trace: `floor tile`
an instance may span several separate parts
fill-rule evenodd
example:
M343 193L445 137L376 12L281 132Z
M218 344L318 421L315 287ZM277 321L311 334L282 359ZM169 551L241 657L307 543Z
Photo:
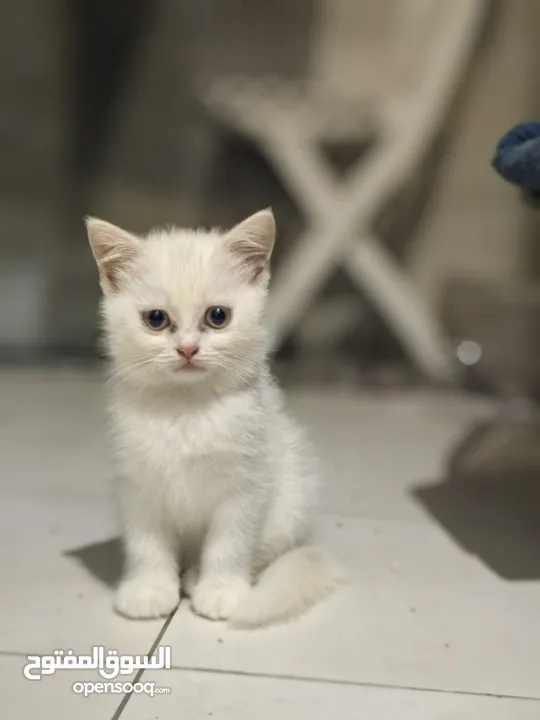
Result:
M47 653L56 648L88 651L93 644L135 653L146 652L164 623L160 620L146 623L131 623L112 613L112 586L120 570L120 552L118 543L108 542L118 535L111 490L111 474L104 428L105 409L102 373L83 371L23 370L0 374L2 409L0 421L0 652Z
M0 494L0 651L47 653L56 648L89 651L92 644L139 654L149 648L163 624L162 621L130 622L115 615L112 610L112 588L100 579L98 569L92 574L92 565L86 562L90 548L99 548L117 533L109 498L86 498L50 495L44 489L33 496L10 494L4 490Z
M252 633L228 630L224 624L214 624L194 616L185 604L173 619L162 642L172 646L173 665L190 668L213 668L221 670L354 682L364 682L431 689L539 697L538 669L540 665L540 585L532 583L508 583L495 576L477 558L464 552L439 527L405 521L395 522L326 516L323 523L322 542L344 562L350 574L349 583L335 597L297 623Z
M412 391L386 394L303 390L288 397L293 412L307 428L321 457L324 488L319 540L346 564L350 581L336 596L295 624L254 633L237 632L195 617L183 603L159 644L171 644L174 670L156 675L160 685L172 687L172 695L151 698L132 696L122 717L151 719L186 718L327 718L338 713L338 718L425 718L431 720L520 720L540 716L539 704L513 697L539 698L540 636L540 574L533 560L512 575L499 569L517 568L516 558L535 553L528 536L518 544L519 513L506 525L499 509L480 517L491 495L476 495L466 514L453 493L441 493L451 452L473 422L494 412L494 403L456 394ZM57 718L110 718L120 701L120 696L79 697L70 690L75 679L62 672L31 687L21 674L23 655L50 652L57 648L88 652L93 644L131 654L147 653L164 622L128 622L111 612L112 590L120 569L118 530L111 494L112 471L106 437L105 389L102 372L55 370L0 371L0 693L12 718L34 718L50 701ZM486 547L506 555L498 563L487 558ZM486 537L471 532L478 525L490 531ZM448 516L448 498L452 501L453 520ZM466 528L454 519L466 515ZM501 700L482 694L511 696Z
M307 429L320 460L322 488L322 504L325 511L351 516L426 521L426 512L411 494L411 490L420 484L438 479L445 474L448 457L457 443L473 422L493 412L493 403L484 400L443 393L414 392L346 394L329 391L303 391L290 394L289 404L293 413Z
M86 697L73 691L73 683L78 682L88 682L94 679L86 673L74 672L60 672L39 681L28 681L23 674L24 659L20 657L12 657L0 656L0 692L2 717L15 720L34 720L38 718L54 718L60 720L110 720L124 695L102 694L93 694Z
M304 682L271 678L258 678L209 673L163 671L144 674L143 679L160 687L170 688L171 694L132 695L122 715L122 720L175 720L180 717L187 720L298 720L303 717L312 720L356 720L360 718L368 720L472 720L537 720L540 713L540 702L373 687Z

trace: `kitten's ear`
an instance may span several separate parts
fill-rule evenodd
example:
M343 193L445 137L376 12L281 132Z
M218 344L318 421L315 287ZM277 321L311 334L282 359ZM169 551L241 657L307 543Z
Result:
M248 271L251 282L255 281L262 274L269 270L269 261L274 246L276 229L273 211L269 208L256 213L240 223L227 233L226 237L230 250L237 258L243 267Z
M133 235L111 224L95 218L87 217L85 221L90 245L99 270L100 282L103 291L106 295L117 290L119 277L123 269L134 260L141 245L141 240Z

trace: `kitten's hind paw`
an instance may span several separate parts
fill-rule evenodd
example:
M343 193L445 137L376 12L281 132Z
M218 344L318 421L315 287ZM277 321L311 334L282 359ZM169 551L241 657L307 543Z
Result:
M132 619L148 619L157 618L169 615L178 605L180 596L179 589L179 584L169 579L156 578L155 576L144 576L123 581L117 591L115 601L115 609L119 614Z
M229 618L238 604L250 590L250 584L242 577L226 577L222 578L208 578L199 583L192 591L192 607L195 613L212 620L225 620Z

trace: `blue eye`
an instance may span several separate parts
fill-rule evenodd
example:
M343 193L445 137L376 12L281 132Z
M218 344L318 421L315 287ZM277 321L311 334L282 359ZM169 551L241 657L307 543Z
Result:
M227 308L218 306L212 306L205 312L204 321L206 325L214 329L222 329L230 322L231 316L231 310Z
M158 309L153 309L143 313L143 320L150 329L158 331L166 329L171 323L170 319L166 312Z

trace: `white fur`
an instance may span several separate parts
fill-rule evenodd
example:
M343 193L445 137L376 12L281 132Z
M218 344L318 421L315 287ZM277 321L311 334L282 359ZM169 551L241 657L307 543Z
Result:
M266 298L268 273L250 274L249 242L260 252L266 242L268 258L273 244L273 219L269 211L257 214L226 235L173 229L152 233L142 241L100 221L88 221L89 236L99 265L102 260L103 244L123 246L132 244L130 259L117 269L115 290L102 274L103 308L107 345L112 361L111 386L112 427L119 470L119 498L122 511L127 569L116 595L116 609L127 617L144 618L166 615L180 602L180 579L196 613L211 619L230 619L234 626L255 627L283 621L299 614L331 591L338 580L335 564L309 544L312 518L318 493L311 453L306 449L303 434L284 411L281 396L267 369L263 315ZM232 308L232 322L222 330L201 329L205 309L215 304ZM154 308L166 310L176 325L172 331L153 332L143 324L140 313ZM179 370L178 344L200 343L197 359L203 369L194 372ZM234 240L244 241L241 258L234 249Z

